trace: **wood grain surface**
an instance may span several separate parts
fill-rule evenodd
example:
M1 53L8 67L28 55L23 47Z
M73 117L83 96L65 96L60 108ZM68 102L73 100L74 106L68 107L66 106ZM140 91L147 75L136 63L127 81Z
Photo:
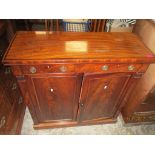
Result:
M137 36L131 33L119 33L115 32L111 33L101 32L62 32L30 31L25 32L19 31L16 35L4 58L3 59L3 63L8 64L17 64L28 63L32 62L39 63L65 62L70 61L81 62L85 61L107 62L105 61L112 62L144 62L149 63L155 61L155 58L151 51L141 42Z

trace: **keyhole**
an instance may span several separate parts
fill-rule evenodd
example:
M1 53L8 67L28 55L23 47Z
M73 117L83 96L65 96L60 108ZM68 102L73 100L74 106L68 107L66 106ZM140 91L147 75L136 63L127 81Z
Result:
M104 86L104 89L107 89L108 86Z

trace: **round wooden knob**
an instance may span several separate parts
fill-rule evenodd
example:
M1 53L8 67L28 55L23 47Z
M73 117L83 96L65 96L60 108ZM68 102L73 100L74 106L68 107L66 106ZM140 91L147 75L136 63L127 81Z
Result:
M36 69L33 65L31 68L30 66L30 72L34 74L34 72L35 74L37 70Z
M129 65L128 68L129 72L130 71L134 70L135 67L133 65Z
M108 65L104 65L100 68L105 71L108 70L109 66L108 68Z
M65 66L61 66L60 69L61 72L66 72L67 71L67 67Z

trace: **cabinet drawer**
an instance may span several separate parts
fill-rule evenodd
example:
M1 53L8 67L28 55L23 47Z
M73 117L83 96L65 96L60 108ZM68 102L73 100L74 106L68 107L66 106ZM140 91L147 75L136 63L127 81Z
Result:
M21 66L19 71L19 69L15 71L17 72L21 71L24 74L31 74L46 73L68 73L76 71L74 69L74 65L70 64L51 64L47 65L49 64L45 65L44 64L42 65L33 65Z
M128 72L145 72L148 66L147 64L102 64L104 63L96 64L87 64L83 63L85 64L51 64L33 65L15 66L12 67L14 74L18 76L18 75L29 74L55 73L74 73L72 72L81 73L105 73Z
M98 72L105 73L114 72L112 73L117 72L145 72L146 68L147 70L148 65L138 64L83 64L78 66L78 71L81 72Z

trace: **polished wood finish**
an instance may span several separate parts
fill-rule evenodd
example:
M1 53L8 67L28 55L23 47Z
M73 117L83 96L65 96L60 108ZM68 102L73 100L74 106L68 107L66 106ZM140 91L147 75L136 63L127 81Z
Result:
M27 81L29 92L29 94L32 100L32 104L34 105L36 113L36 115L38 119L38 124L39 122L41 123L51 121L76 121L77 117L78 105L78 99L80 94L80 90L82 82L82 75L60 74L52 74L46 75L48 74L42 74L44 75L34 76L29 76L27 77Z
M80 101L81 109L80 113L81 113L80 117L80 121L84 122L91 121L99 119L105 119L113 117L118 108L115 107L119 106L116 104L120 104L119 100L124 89L131 75L125 74L95 74L97 75L94 74L90 75L86 75L84 78L83 82L83 86L81 94L82 94L81 97Z
M56 63L54 64L50 64L30 65L12 66L12 69L15 75L17 75L17 76L25 74L26 75L32 74L31 69L31 68L35 68L37 74L50 73L75 73L73 72L79 73L83 72L90 73L109 73L126 72L132 72L130 73L137 72L145 72L148 66L144 64L137 64L133 63L123 64L118 64L100 63L73 63L75 64L67 63ZM108 68L108 70L105 70L101 69L105 66L109 67ZM131 66L134 66L133 70L131 70L127 69ZM65 69L63 72L62 68L66 68Z
M35 31L37 32L17 32L14 40L8 51L9 51L4 58L3 63L8 64L16 64L29 63L27 64L33 63L37 64L38 63L67 62L102 62L119 63L128 62L133 63L137 62L142 63L149 63L154 61L154 55L144 45L138 38L136 35L129 33L108 33L104 32L100 33L86 32L87 33L77 32L45 32L41 32Z
M134 34L126 33L99 33L61 32L18 32L15 37L6 54L3 58L3 63L6 65L10 65L17 79L24 97L24 100L29 109L34 122L34 129L57 127L72 126L83 125L87 125L116 122L116 120L121 108L126 103L122 102L129 90L132 91L136 83L147 69L150 63L155 62L155 57Z

